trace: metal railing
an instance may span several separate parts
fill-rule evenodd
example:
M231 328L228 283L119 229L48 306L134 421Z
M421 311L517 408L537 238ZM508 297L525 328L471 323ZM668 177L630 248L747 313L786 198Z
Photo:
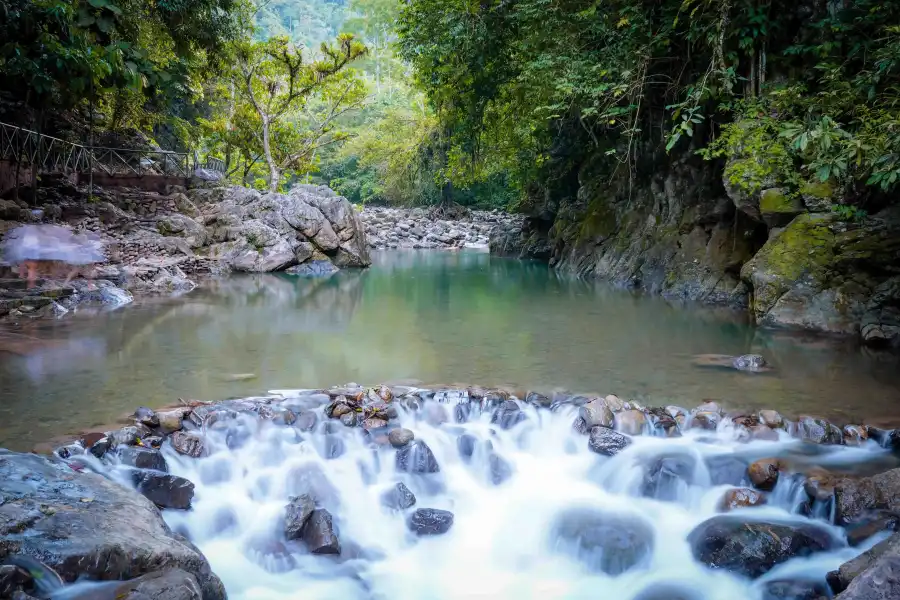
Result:
M99 171L111 175L169 175L189 177L200 167L225 174L225 162L209 156L202 163L196 154L158 150L142 150L88 146L59 139L19 127L0 122L0 158L37 167L41 172L69 173Z

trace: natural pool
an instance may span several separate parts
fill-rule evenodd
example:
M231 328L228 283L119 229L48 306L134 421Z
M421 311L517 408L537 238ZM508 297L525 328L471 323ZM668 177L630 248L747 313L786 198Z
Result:
M721 310L685 307L557 274L542 264L496 258L480 252L393 251L374 255L374 265L366 271L345 271L323 281L274 275L250 275L211 280L204 288L180 298L145 300L100 315L74 314L53 322L34 322L2 331L0 351L0 447L26 450L51 437L110 422L140 405L165 406L184 398L209 400L258 394L270 389L325 386L350 381L366 384L413 379L428 383L469 383L579 392L613 393L655 405L678 404L690 407L710 398L729 408L772 408L788 414L812 413L840 421L900 421L900 362L893 356L867 352L848 344L753 329L741 315ZM741 354L752 351L762 354L776 367L773 374L757 375L693 367L692 356L704 353Z

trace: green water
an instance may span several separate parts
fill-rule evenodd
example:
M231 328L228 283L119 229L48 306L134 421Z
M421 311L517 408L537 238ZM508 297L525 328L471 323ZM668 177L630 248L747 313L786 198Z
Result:
M845 421L900 419L900 364L894 356L868 353L850 345L755 331L740 314L705 308L687 308L558 275L542 264L499 259L479 252L394 252L375 255L372 269L342 272L324 281L273 275L237 276L211 281L203 288L181 298L146 300L100 315L78 313L54 322L32 322L0 334L0 446L26 450L52 437L112 422L141 405L164 407L182 398L213 399L264 393L269 389L324 386L353 381L364 384L411 379L431 383L468 383L617 394L659 405L673 403L690 406L711 398L733 408L774 408L789 414L813 413ZM760 352L775 366L775 374L762 376L697 368L690 363L693 355L704 353L740 354Z

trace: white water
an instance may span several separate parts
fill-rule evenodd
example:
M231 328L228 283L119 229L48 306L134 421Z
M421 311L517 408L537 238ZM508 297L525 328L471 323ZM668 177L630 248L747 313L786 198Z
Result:
M490 413L472 415L468 424L452 423L453 406L444 406L450 421L435 428L424 421L425 410L401 413L401 423L432 448L442 471L429 477L394 472L394 449L387 444L375 450L364 441L361 429L348 429L320 414L316 434L245 417L253 434L243 447L229 451L224 430L206 431L214 451L210 457L193 460L164 447L170 471L197 484L192 511L165 511L165 517L174 530L184 532L205 554L233 600L343 599L435 600L473 598L545 599L550 598L631 600L663 583L675 587L689 600L757 600L762 598L761 582L789 578L824 580L825 574L865 549L848 547L781 564L754 583L720 570L710 570L693 559L686 537L695 526L714 515L728 485L712 486L703 459L716 455L735 455L747 460L787 453L800 444L786 436L776 442L737 443L727 426L714 433L687 432L683 438L635 437L633 445L611 459L589 452L586 438L571 430L575 409L538 410L522 403L529 420L506 432L490 422ZM654 532L653 553L635 567L615 577L589 570L574 557L555 550L552 527L561 510L577 506L596 507L615 514L635 515L648 523ZM339 504L325 503L335 518L343 550L341 558L309 555L300 542L280 542L285 504L298 490L295 468L317 465L339 495ZM672 503L641 497L643 475L655 456L681 453L697 458L693 485L678 484ZM797 522L809 520L796 512L800 490L785 477L763 506L739 510L751 519ZM467 465L458 454L456 439L464 430L492 443L495 452L512 464L514 475L500 486L490 483L485 452L480 449ZM455 513L454 525L446 535L416 539L405 527L409 512L422 507L446 509ZM380 493L401 480L417 495L416 505L403 514L380 507ZM883 451L871 442L862 448L832 448L817 461L826 464L853 463L876 457ZM324 460L326 425L347 449L339 458ZM309 406L309 397L287 397L285 406ZM843 530L818 521L843 542ZM677 600L670 592L658 597Z

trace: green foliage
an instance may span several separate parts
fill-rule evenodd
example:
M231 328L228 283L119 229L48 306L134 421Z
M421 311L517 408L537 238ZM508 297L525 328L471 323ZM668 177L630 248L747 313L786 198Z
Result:
M832 207L832 211L842 220L854 222L861 222L866 218L868 213L864 210L857 207L843 204L834 204Z

